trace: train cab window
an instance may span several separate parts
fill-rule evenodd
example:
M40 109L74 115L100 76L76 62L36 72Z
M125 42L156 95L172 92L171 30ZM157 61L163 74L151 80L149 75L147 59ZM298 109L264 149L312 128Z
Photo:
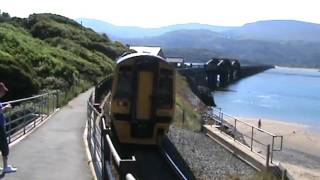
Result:
M157 101L158 107L163 108L170 108L172 107L172 103L173 83L172 76L171 76L168 74L164 73L160 73L159 84L157 92Z
M120 98L125 98L129 99L131 96L132 92L132 88L131 84L132 80L132 72L130 67L123 67L119 69L118 82L118 84L116 92L115 97Z

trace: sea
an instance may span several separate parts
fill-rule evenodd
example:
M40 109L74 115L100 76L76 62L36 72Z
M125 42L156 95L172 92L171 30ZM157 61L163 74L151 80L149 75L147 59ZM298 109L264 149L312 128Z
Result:
M320 70L311 69L277 67L243 79L229 86L225 89L221 91L217 91L213 92L214 99L217 106L221 108L223 112L237 117L258 118L263 118L281 121L291 122L308 125L312 127L312 129L320 132Z

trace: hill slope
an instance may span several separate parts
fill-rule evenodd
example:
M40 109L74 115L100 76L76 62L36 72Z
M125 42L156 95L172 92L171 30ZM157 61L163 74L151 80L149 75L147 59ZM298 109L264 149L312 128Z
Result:
M0 21L0 80L6 83L11 91L7 97L7 99L26 97L36 93L40 90L47 89L68 89L73 85L86 81L92 83L96 82L111 72L114 65L113 60L128 49L120 43L110 41L108 37L96 33L92 30L84 27L72 20L61 16L50 14L34 14L25 19L5 17L1 16Z

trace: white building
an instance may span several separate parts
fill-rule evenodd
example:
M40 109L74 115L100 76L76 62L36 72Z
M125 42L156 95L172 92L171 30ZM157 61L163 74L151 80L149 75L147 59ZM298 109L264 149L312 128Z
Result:
M180 57L170 57L166 58L166 61L170 64L171 64L175 67L183 67L184 63L184 59Z
M162 57L165 58L165 57L161 48L162 47L158 47L142 46L130 46L130 49L134 50L139 53L149 53L153 55L157 55Z

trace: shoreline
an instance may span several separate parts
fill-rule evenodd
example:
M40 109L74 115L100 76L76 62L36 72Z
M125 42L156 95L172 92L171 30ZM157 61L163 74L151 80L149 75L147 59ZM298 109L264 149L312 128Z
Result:
M301 70L312 71L319 72L320 70L320 68L312 68L300 67L296 67L282 66L275 65L274 68L277 69L281 69L296 70Z

